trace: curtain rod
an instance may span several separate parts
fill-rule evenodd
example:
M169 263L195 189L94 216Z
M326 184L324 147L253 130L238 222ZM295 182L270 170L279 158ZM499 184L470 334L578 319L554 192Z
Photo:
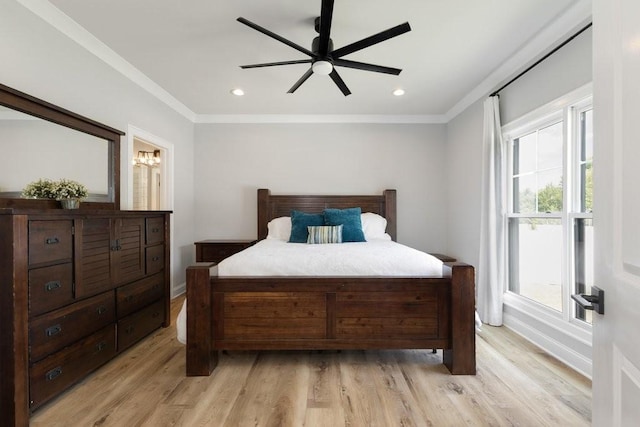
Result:
M584 27L570 37L534 63L508 82L498 89L489 96L496 96L501 91L517 80L532 69L545 60L574 39L585 31L592 26L592 21Z

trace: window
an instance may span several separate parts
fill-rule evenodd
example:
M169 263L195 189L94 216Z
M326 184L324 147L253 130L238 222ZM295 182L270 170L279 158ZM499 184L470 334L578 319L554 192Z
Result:
M593 114L591 97L569 100L563 107L547 108L503 129L508 146L508 233L508 291L568 321L591 322L590 313L585 313L570 297L571 293L588 293L593 282L593 227L592 216Z

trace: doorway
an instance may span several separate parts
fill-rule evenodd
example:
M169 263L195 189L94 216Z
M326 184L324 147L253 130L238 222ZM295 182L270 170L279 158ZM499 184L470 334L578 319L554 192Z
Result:
M162 199L163 195L163 191L162 165L163 157L161 148L146 142L134 136L133 145L133 158L132 162L133 170L133 210L160 210L164 204Z
M123 191L121 205L124 209L139 210L173 210L173 167L174 145L166 140L139 128L129 124L127 135L127 147L125 151L127 155L122 157L121 168L127 172L124 178L126 184L120 187Z

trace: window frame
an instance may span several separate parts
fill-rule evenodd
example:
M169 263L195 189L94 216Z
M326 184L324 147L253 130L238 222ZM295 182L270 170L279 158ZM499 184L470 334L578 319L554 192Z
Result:
M593 108L592 85L586 85L549 104L535 110L503 126L502 130L506 156L506 200L504 230L507 246L504 263L506 270L504 288L504 304L534 315L542 322L567 331L584 340L590 342L592 325L577 318L577 308L571 297L575 287L575 274L574 225L576 218L593 219L593 212L581 212L579 191L580 169L579 165L580 155L580 145L577 140L581 133L580 114ZM517 218L541 218L560 219L562 227L562 254L561 258L562 312L510 290L510 279L511 239L509 233L510 222ZM563 193L562 212L556 213L514 213L514 174L513 141L559 121L563 121L563 158L562 165Z

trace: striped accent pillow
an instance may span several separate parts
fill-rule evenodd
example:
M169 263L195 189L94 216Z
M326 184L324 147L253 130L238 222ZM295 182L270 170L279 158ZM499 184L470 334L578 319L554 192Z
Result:
M308 226L308 235L307 244L312 244L342 243L342 233L343 225L325 226Z

